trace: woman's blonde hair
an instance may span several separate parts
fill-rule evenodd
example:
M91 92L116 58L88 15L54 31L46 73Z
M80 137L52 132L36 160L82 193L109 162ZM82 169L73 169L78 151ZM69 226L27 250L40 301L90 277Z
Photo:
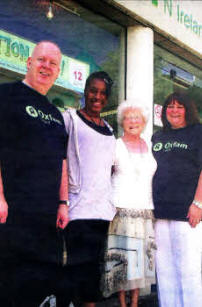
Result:
M121 103L118 107L117 112L117 120L119 125L122 126L124 115L125 112L129 109L139 109L141 112L146 124L149 118L149 111L147 107L145 107L145 105L140 100L134 99L134 101L130 100L126 100Z

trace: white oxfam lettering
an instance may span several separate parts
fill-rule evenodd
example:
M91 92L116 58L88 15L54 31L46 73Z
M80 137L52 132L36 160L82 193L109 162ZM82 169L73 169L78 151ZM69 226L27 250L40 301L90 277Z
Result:
M169 149L173 147L173 144L169 142L165 144L165 149Z
M176 141L174 142L167 142L164 146L164 147L166 150L170 150L174 148L178 148L187 149L188 147L188 145L186 144L180 143Z

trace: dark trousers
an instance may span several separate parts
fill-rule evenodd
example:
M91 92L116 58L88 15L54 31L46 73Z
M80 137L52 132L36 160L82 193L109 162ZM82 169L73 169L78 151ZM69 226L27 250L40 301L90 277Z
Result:
M100 220L76 220L69 223L65 232L66 236L67 258L67 264L66 269L70 277L69 281L73 290L73 297L76 301L78 299L82 302L98 302L102 297L100 287L101 272L103 268L104 260L104 254L109 223L108 221Z
M71 286L69 283L69 275L68 270L62 267L62 247L63 242L61 238L61 233L56 230L56 216L50 215L45 216L35 215L18 214L12 215L11 212L6 225L0 225L0 306L5 307L38 307L47 296L54 294L57 298L57 307L67 307L68 303L71 299Z
M67 307L69 302L73 299L73 291L71 279L67 268L60 267L51 265L46 265L38 263L20 263L16 266L10 264L9 267L5 265L4 261L4 267L0 266L1 275L0 290L0 305L3 307L38 307L46 297L52 294L56 296L57 300L57 307Z

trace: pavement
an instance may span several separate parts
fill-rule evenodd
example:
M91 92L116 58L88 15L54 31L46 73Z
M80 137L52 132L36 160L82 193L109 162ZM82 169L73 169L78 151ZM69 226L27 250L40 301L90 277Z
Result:
M138 303L138 307L158 307L158 299L156 293L152 293L152 294L145 296L140 296ZM117 294L113 296L96 304L96 307L120 307L120 306ZM130 299L131 298L127 297L127 305L130 306Z
M138 307L159 307L157 295L156 293L151 293L150 295L140 296L138 303ZM101 302L96 303L96 307L120 307L120 306L117 294L116 294L114 295L113 295L109 298L106 299ZM130 300L128 295L127 300L127 305L130 306ZM74 307L73 303L68 306L70 307Z

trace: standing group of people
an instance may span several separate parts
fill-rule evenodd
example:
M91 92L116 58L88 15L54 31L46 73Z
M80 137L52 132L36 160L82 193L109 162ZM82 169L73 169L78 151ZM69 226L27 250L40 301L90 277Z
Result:
M123 130L123 136L116 141L112 129L106 121L100 117L101 110L106 106L113 82L107 73L101 71L93 73L87 78L84 93L86 106L80 110L67 110L63 115L47 100L46 95L60 73L61 51L57 45L47 40L37 44L27 63L27 73L23 81L0 86L0 265L0 300L3 307L38 307L48 295L53 294L57 297L57 307L67 307L71 300L81 303L86 307L94 307L102 297L101 288L106 295L119 291L120 307L126 307L125 291L131 291L131 307L138 307L139 289L148 286L155 282L156 271L159 300L161 307L202 307L201 261L202 257L202 176L201 172L202 160L202 127L194 104L187 96L176 93L171 94L164 103L162 115L163 129L153 135L151 145L141 137L148 120L148 111L140 101L125 101L118 107L118 121ZM67 251L67 265L63 266L62 260L64 243Z

